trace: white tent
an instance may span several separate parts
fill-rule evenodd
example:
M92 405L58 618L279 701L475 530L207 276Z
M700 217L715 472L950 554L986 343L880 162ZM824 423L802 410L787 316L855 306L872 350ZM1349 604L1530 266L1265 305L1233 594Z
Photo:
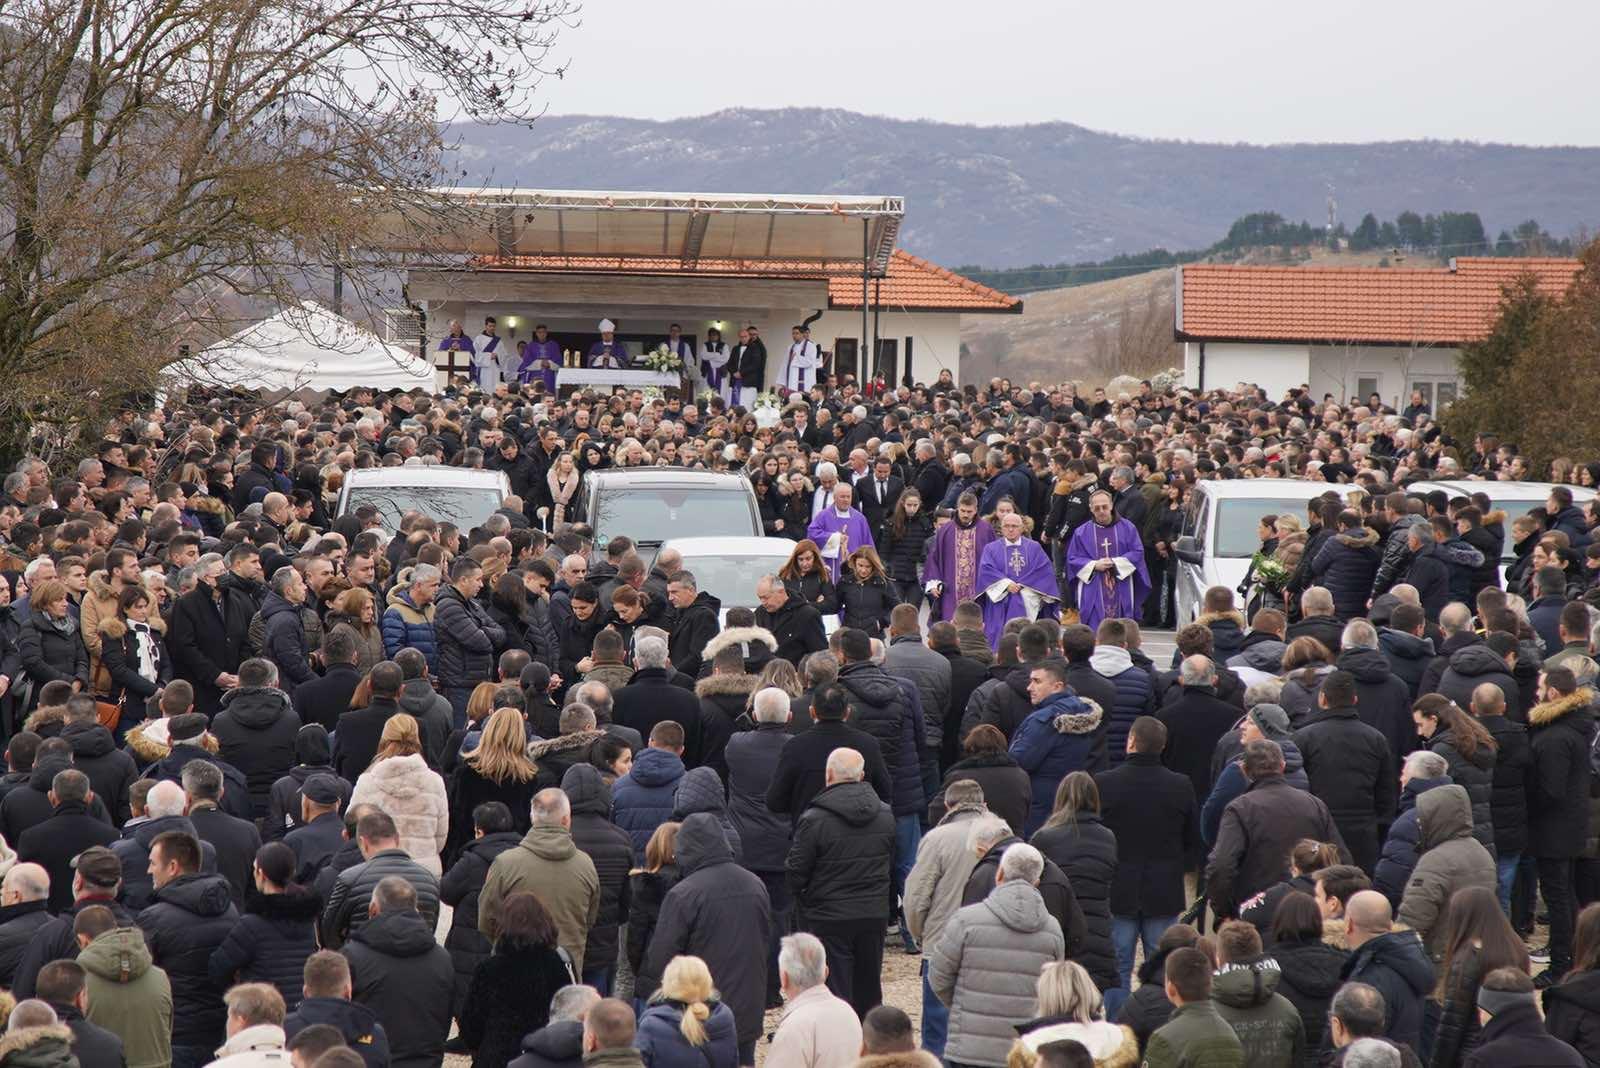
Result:
M200 351L196 355L170 369L183 380L209 385L241 387L271 393L338 390L366 387L380 390L420 388L434 390L435 372L429 362L380 338L316 302L308 300L282 311Z

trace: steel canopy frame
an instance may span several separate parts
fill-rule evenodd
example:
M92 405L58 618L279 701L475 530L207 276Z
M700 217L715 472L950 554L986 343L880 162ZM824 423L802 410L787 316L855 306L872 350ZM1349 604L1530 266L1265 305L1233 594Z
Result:
M861 262L864 275L885 275L905 209L902 196L856 196L441 188L428 191L422 201L379 217L372 244L378 248L440 258L537 256L587 258L602 256L640 257L691 265L703 258L805 264L836 271L841 261ZM863 232L853 232L858 218Z

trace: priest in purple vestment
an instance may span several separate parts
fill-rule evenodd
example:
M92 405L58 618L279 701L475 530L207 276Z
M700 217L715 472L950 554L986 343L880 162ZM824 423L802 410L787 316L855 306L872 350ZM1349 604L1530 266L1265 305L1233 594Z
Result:
M519 370L519 382L526 384L539 380L544 382L546 393L555 394L557 373L562 364L562 352L559 344L549 336L546 324L536 324L534 339L527 344Z
M997 648L1007 621L1019 617L1034 620L1041 618L1059 618L1059 587L1048 555L1037 542L1024 536L1022 515L1010 513L1001 518L1001 537L987 545L980 556L977 583L981 592L985 631L991 648Z
M978 501L976 495L965 493L958 498L955 517L938 528L924 565L924 588L931 600L934 621L949 621L960 601L976 599L980 593L977 581L979 559L983 549L997 537L991 524L978 519Z
M1090 498L1091 522L1080 525L1073 533L1067 547L1067 572L1075 583L1081 622L1093 630L1104 620L1110 618L1139 619L1150 588L1139 530L1128 520L1116 515L1112 495L1099 489Z
M832 507L823 508L812 520L806 535L820 547L820 554L829 568L832 580L838 583L841 562L858 548L874 546L869 523L861 512L852 507L853 488L841 481L834 488Z

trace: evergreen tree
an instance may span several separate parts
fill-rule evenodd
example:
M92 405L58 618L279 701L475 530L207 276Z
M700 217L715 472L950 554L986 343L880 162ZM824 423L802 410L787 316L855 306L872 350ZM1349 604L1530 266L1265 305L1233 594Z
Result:
M1357 227L1350 236L1350 251L1365 251L1377 247L1381 240L1379 224L1375 216L1369 212L1361 220Z

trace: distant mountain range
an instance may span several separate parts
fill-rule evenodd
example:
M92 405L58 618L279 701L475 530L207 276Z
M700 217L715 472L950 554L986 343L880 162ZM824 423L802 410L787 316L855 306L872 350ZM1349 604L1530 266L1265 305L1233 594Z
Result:
M528 127L461 125L451 131L460 146L453 160L463 183L539 188L904 195L908 209L899 244L946 266L969 264L997 267L1090 260L1159 247L1175 250L1208 246L1240 215L1264 209L1322 224L1330 191L1338 201L1340 219L1352 229L1367 211L1388 219L1401 212L1477 211L1491 236L1532 217L1558 238L1600 225L1600 148L1541 148L1440 141L1264 146L1147 140L1097 132L1067 123L988 127L883 118L840 110L798 109L730 109L699 117L662 121L596 116L549 116Z

